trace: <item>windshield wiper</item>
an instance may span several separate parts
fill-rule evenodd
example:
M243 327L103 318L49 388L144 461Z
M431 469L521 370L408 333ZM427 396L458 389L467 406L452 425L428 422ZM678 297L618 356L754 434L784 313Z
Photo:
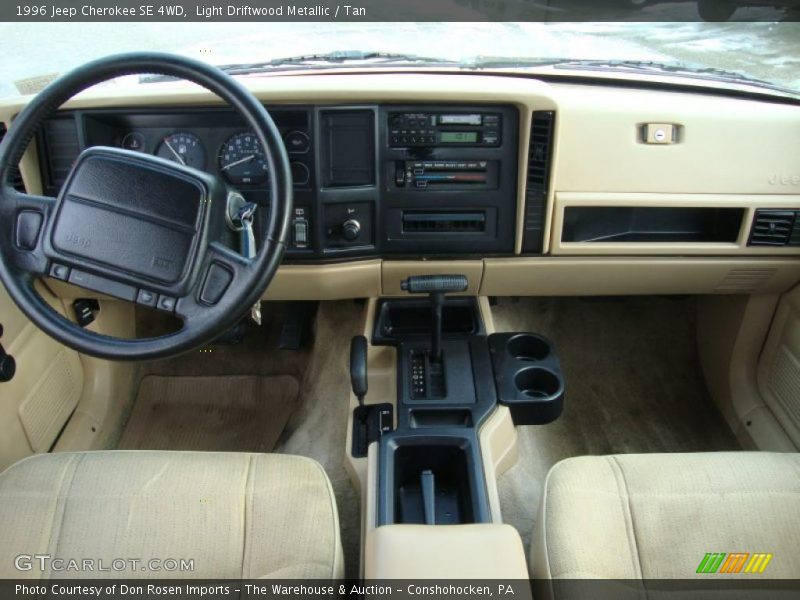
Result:
M779 91L796 94L793 90L775 85L767 81L748 76L741 73L712 67L665 63L657 61L641 60L585 59L554 58L548 59L506 58L487 58L477 57L471 64L476 68L520 68L551 67L556 69L610 71L622 71L641 74L670 74L701 79L709 79L731 83L744 83Z

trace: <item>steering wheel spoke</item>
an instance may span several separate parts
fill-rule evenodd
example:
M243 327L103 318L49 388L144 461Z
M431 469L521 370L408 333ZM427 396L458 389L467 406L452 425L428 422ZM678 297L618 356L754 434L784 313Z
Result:
M195 284L189 293L178 300L175 310L176 315L186 323L200 321L210 318L221 311L237 310L235 306L231 306L231 301L241 287L247 285L252 279L253 262L219 242L211 242L207 249L203 267ZM241 309L242 315L250 307Z
M43 239L52 215L56 200L51 197L23 193L6 186L0 199L0 221L9 225L8 234L0 244L4 245L2 249L15 269L29 275L40 276L47 274L48 261L43 249Z

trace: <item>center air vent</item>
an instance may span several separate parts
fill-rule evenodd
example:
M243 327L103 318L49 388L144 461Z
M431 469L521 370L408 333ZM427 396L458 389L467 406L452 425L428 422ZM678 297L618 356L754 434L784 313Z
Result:
M20 170L16 168L11 169L10 176L11 181L10 182L14 189L21 192L25 192L25 189ZM4 123L0 123L0 143L6 135L7 129Z
M404 233L480 233L485 231L486 223L485 212L462 212L404 212L402 219Z
M533 113L529 146L523 245L522 250L527 253L541 253L543 248L543 238L549 185L555 117L555 113L551 111L538 111Z
M786 210L757 210L753 223L748 244L750 246L770 246L774 247L787 246L800 246L800 218L798 218L798 211Z

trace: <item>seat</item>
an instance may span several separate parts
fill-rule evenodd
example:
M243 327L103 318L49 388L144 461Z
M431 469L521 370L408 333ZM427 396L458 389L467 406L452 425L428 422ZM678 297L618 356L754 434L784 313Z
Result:
M103 451L35 455L17 462L0 475L0 578L49 578L104 577L237 579L242 578L289 578L326 579L343 577L343 563L336 504L329 481L318 462L303 457L268 454L138 451ZM88 570L81 561L87 559L93 562ZM45 560L34 558L34 554L50 556ZM108 570L101 572L100 560Z
M683 579L708 576L709 572L727 576L766 566L759 576L773 578L797 578L800 566L800 454L756 452L590 456L567 459L553 466L547 477L533 534L530 563L534 578ZM726 555L721 557L705 558L709 553ZM731 554L748 554L733 558Z

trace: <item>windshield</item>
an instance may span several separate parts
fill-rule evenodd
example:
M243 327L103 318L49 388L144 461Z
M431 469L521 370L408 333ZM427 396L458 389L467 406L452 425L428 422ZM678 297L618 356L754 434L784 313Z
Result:
M220 65L260 62L301 55L345 52L411 54L469 65L486 60L498 67L506 60L515 62L557 58L600 61L651 61L683 68L711 68L729 71L800 92L800 23L785 22L717 23L422 23L211 23L0 23L0 46L4 60L0 62L0 97L14 95L36 86L27 79L64 72L93 58L124 51L153 50L173 52ZM720 73L708 72L703 76L714 77Z

